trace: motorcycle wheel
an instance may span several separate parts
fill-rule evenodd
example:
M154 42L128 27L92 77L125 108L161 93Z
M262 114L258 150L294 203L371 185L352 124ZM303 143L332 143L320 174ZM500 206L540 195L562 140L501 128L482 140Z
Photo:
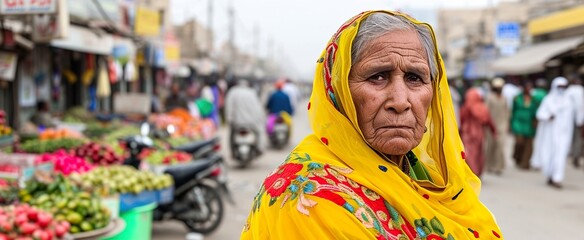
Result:
M207 185L202 184L196 186L191 189L190 194L195 194L194 188L199 188L204 200L205 204L209 211L208 215L203 219L183 219L183 221L186 226L190 231L197 232L203 234L208 234L216 230L220 224L222 220L224 213L224 206L217 189L211 187ZM195 199L197 197L193 196L188 198L190 202L189 204L192 208L196 210L201 208L198 203Z

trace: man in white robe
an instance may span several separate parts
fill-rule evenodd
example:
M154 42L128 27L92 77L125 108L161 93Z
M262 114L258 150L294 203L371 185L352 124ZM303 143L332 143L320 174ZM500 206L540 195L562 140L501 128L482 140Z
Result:
M583 149L582 129L582 125L584 125L584 88L578 76L574 76L571 80L570 85L566 91L566 92L571 98L576 108L576 126L573 136L573 140L571 150L571 155L573 159L573 163L575 167L580 167L580 159L583 155Z
M576 110L575 106L570 97L566 92L568 81L565 77L557 77L552 82L552 87L550 92L544 99L537 112L536 116L541 126L538 130L536 137L536 142L540 142L543 144L537 144L534 149L534 158L539 158L542 164L543 173L548 179L548 184L553 187L558 188L562 188L562 182L564 178L565 168L566 162L569 154L575 122Z
M257 93L250 85L248 81L243 79L239 80L238 84L230 89L227 93L225 104L225 115L227 123L231 126L253 126L258 133L259 141L258 151L259 150L263 152L267 143L265 128L265 121L266 113Z

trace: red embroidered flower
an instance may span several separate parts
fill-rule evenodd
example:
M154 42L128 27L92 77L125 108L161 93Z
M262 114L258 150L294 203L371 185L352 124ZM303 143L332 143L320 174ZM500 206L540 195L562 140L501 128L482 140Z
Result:
M417 233L410 223L408 221L404 221L405 223L406 224L402 224L401 227L402 231L407 235L409 239L415 239L417 237Z
M443 238L435 234L431 234L427 236L426 240L443 240Z
M266 190L268 194L272 197L277 197L284 193L286 189L289 185L291 181L291 179L289 178L280 178L276 180L273 185L272 185Z
M291 163L286 164L282 165L278 168L276 172L269 176L264 180L264 185L268 194L272 197L277 197L283 193L293 179L296 178L296 174L303 168L303 164Z

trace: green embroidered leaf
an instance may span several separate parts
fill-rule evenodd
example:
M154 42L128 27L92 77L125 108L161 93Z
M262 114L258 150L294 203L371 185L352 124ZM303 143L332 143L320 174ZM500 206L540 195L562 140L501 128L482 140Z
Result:
M274 197L270 199L269 206L272 206L277 200L278 199Z
M414 219L414 224L417 228L419 226L420 227L424 226L423 225L420 219L416 219L415 221Z
M430 225L431 223L432 229L436 232L441 234L441 235L445 233L442 223L435 217L430 220Z
M384 203L390 214L392 221L397 222L398 222L400 218L399 214L396 209L395 209L386 201L384 201Z
M447 240L455 240L455 238L449 233L447 237Z
M311 158L309 154L305 153L304 152L304 156L299 155L298 153L294 153L295 158L293 159L301 163L309 161L311 161Z
M429 227L423 226L425 227L422 227L423 232L424 230L425 235L428 235L432 233L432 232Z
M425 218L421 218L422 223L422 227L424 227L431 228L431 227L427 219Z

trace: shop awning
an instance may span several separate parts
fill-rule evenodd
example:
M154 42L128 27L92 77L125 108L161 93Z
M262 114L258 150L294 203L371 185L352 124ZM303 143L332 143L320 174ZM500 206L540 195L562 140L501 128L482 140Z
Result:
M87 28L74 25L70 25L68 35L66 38L54 40L51 41L51 46L75 51L97 54L104 55L111 55L114 44L114 38L109 34L105 33L99 34Z
M492 69L499 73L512 74L526 74L540 72L545 70L545 63L552 58L560 54L564 53L577 47L584 42L584 37L572 37L574 38L569 38L545 42L520 49L515 55L499 59L493 62Z
M529 22L528 27L529 34L533 36L539 35L562 30L578 26L584 25L584 17L582 17L584 14L584 6L580 6L578 7L570 8L566 10L558 12L535 19Z

